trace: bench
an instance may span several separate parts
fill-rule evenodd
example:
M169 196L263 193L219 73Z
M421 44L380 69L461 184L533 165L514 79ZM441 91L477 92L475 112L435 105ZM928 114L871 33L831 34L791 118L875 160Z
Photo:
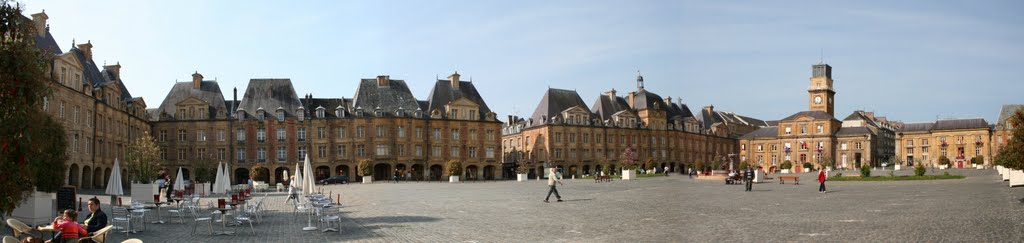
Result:
M784 181L789 180L794 181L796 185L799 185L799 177L797 176L778 176L778 178L780 182L780 184L784 184Z
M602 182L611 182L611 177L606 175L604 176L596 176L594 177L595 181L595 183Z

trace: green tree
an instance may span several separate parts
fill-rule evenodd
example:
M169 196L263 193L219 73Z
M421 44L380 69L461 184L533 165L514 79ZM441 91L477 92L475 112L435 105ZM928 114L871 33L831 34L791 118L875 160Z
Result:
M949 158L944 155L941 155L938 160L939 164L942 165L949 165L951 162Z
M916 176L922 176L926 173L926 169L925 168L922 164L918 163L917 163L914 168L914 172Z
M265 167L260 164L257 164L251 168L250 171L250 178L254 181L262 181L266 182L269 181L269 170Z
M785 160L780 166L781 169L791 169L792 167L793 166L791 161L789 160Z
M746 161L742 161L739 165L739 170L745 170L749 167L750 167L749 163Z
M146 131L143 135L137 138L129 144L125 156L125 167L128 173L128 180L144 184L148 184L155 180L161 167L159 160L159 148L156 144L154 139Z
M34 41L35 29L33 23L23 16L21 5L3 0L0 4L0 105L0 159L0 170L3 174L0 178L0 215L8 215L35 190L46 192L55 192L65 181L64 157L66 158L66 139L63 127L42 111L43 99L51 94L48 70L53 54L37 49Z
M639 165L635 154L632 149L633 148L627 148L623 153L621 162L621 166L623 170L636 170Z
M449 176L456 176L461 175L462 171L462 164L460 161L456 160L450 160L447 164L447 169Z
M971 161L973 164L982 165L985 163L984 160L984 156L982 155L977 155L971 159Z
M359 161L358 166L359 177L360 176L373 176L374 172L373 168L372 167L372 161L368 159L366 159Z
M860 169L861 178L862 177L870 177L871 175L871 167L867 164L863 164Z
M210 182L213 180L215 172L213 168L212 160L204 159L191 160L191 166L193 170L193 179L198 183L205 183Z
M1011 169L1020 170L1024 170L1024 109L1018 109L1008 121L1013 127L1011 132L1012 136L1007 142L1007 143L999 152L995 159L997 163Z

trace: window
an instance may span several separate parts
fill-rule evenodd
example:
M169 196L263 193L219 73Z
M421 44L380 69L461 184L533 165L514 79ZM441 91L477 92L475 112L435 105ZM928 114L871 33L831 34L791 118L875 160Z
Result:
M486 139L489 141L491 141L495 139L495 134L494 130L487 130L485 133Z
M305 141L306 139L306 132L305 128L301 128L301 127L297 129L298 141Z
M841 146L841 150L847 150L847 143L843 142L840 146Z
M909 146L913 146L913 141L915 140L909 139L907 140L905 140L906 145Z
M87 114L85 122L86 122L86 127L87 127L91 128L92 112L90 111L88 111Z
M245 149L241 148L238 148L236 152L236 156L238 161L241 162L245 160Z
M226 154L226 149L224 148L218 148L218 160L222 161L225 160Z
M757 145L757 151L759 152L763 152L763 145Z
M491 159L495 158L494 157L494 149L493 147L490 147L486 148L486 158Z
M359 138L364 138L365 136L365 131L364 127L360 126L358 127L356 133L357 131L356 137Z
M298 158L305 159L307 155L306 151L306 147L304 146L299 146L298 149Z
M860 142L856 142L855 144L855 148L858 149L862 149L862 143Z
M906 150L906 154L909 155L913 155L913 148L907 148Z
M999 144L1003 144L1003 139L1002 135L997 135L997 143Z
M278 142L279 141L283 141L286 139L286 135L285 130L284 128L277 128L276 137Z
M434 157L438 157L442 156L441 154L442 148L439 146L433 146L432 149L432 156Z
M285 115L283 111L277 111L277 120L280 121L284 121L284 119Z
M791 135L791 127L787 127L789 126L785 127L785 134L789 135L790 133Z
M225 141L225 131L223 130L217 130L217 133L218 141L222 141L221 142Z
M319 158L325 158L326 156L326 146L321 146L323 145L319 146L318 147L318 152Z
M265 162L266 160L266 148L262 147L260 147L259 149L258 147L257 156L258 162Z
M160 142L164 142L166 141L167 131L165 130L160 130L158 135L159 139Z
M405 146L397 146L398 154L400 156L404 156L406 155Z
M65 109L65 103L63 100L60 105L60 111L59 115L60 115L59 117L63 119L65 117L64 113Z
M286 160L287 154L286 148L283 146L279 146L277 150L277 159L279 162L283 162Z
M186 141L186 131L182 129L183 130L179 130L179 134L178 139L180 141Z
M379 144L377 145L376 146L376 151L375 155L380 156L385 156L389 155L388 147L387 145Z
M197 141L206 141L205 130L197 130L197 136L196 134Z
M562 157L562 149L558 148L556 148L554 152L554 157L557 159L561 159Z
M476 158L477 152L476 154L477 150L476 147L470 147L468 150L470 159L471 158Z
M337 135L339 139L347 137L346 136L346 129L344 127L341 127L337 128Z
M981 155L981 147L979 146L977 147L975 147L975 151L974 156L975 157L979 155Z
M415 153L414 155L418 157L423 155L423 149L422 145L416 145L415 148Z
M178 149L178 160L185 160L187 155L185 149Z
M325 114L325 113L324 109L318 109L316 112L318 118L324 118Z
M423 129L419 127L418 126L415 130L415 134L417 139L422 139L423 137Z
M257 132L257 141L261 143L265 141L266 137L266 133L265 128L259 128Z
M356 155L360 157L366 156L365 155L365 150L364 145L357 145L356 148L357 148Z
M400 126L398 126L397 129L397 134L398 138L404 138L405 136L405 131L404 127Z
M236 137L237 141L242 142L246 141L245 140L245 134L244 129L237 129Z
M78 106L75 106L73 114L73 120L75 124L79 124L80 123L79 114L79 110L80 110Z
M338 156L343 157L343 156L347 156L347 146L343 145L338 145L336 148L336 152Z
M801 134L805 134L807 133L806 129L806 125L800 125L800 132Z
M167 153L166 148L160 148L160 155L159 155L162 160L167 160Z
M817 133L822 134L820 133L824 133L823 130L823 125L817 125Z
M461 156L459 147L454 147L453 145L450 150L450 157L457 157Z
M318 138L320 139L324 139L326 135L325 128L323 127L318 127L317 130Z
M460 130L458 129L451 129L451 137L453 140L457 140L460 139Z
M386 137L387 134L386 129L384 126L377 126L376 129L377 133L377 137Z

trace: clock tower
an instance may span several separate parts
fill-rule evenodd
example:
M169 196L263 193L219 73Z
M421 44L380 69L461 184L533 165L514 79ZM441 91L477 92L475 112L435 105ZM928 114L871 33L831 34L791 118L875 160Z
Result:
M833 80L831 76L832 67L827 64L820 63L812 66L812 76L810 79L810 85L808 89L809 97L809 110L814 111L825 111L834 117L834 97L836 92L833 87Z

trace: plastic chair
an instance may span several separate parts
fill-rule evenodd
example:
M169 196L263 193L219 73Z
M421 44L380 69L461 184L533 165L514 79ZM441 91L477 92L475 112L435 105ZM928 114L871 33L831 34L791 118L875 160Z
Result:
M39 234L35 234L32 232L32 228L20 221L16 219L7 219L7 223L12 230L14 238L21 238L25 235L32 236L38 238L40 237Z
M108 233L113 229L113 225L109 225L105 227L92 233L91 236L83 237L78 239L78 241L90 240L94 242L102 243L106 241Z
M10 236L4 236L2 242L5 243L20 243L20 242L17 238Z
M139 239L131 238L133 239L128 239L121 242L122 243L143 243L143 241Z

